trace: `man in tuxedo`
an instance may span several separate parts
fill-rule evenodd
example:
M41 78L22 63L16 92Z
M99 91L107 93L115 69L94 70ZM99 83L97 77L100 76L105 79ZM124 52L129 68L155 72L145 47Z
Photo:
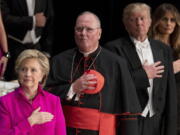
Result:
M10 52L11 57L9 60L7 68L5 75L5 79L7 80L11 80L16 79L14 72L14 64L17 57L23 50L28 49L37 49L43 51L48 55L50 55L52 51L53 33L53 10L52 1L50 0L2 0L1 5L2 15L8 37L9 50Z
M123 22L127 31L129 36L125 38L121 38L110 42L104 46L117 54L124 57L127 61L129 69L135 84L138 97L143 111L139 119L139 135L176 135L176 99L176 91L174 78L172 66L172 60L170 48L162 43L148 38L147 34L150 26L151 25L150 8L147 4L141 3L133 3L124 8L123 15Z

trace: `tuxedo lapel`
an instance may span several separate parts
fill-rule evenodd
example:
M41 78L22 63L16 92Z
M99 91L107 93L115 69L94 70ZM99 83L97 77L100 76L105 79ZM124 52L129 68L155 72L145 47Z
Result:
M22 9L22 11L24 15L28 15L28 11L27 4L26 0L17 0L17 4L18 2L20 7L18 8Z
M126 56L127 56L129 63L131 63L132 68L135 69L136 69L142 66L141 62L138 55L136 51L135 45L133 43L129 37L127 40L124 40L123 47L123 51L124 51Z
M131 65L133 69L137 69L142 66L141 62L136 51L136 49L133 43L129 37L128 39L124 40L123 45L123 50L128 59L128 60ZM158 48L158 47L155 43L154 45L154 41L152 40L150 40L150 43L152 51L154 62L161 61L163 65L164 61L163 54L163 50ZM161 83L162 79L163 78L155 78L153 82L153 86L154 92L158 92L157 91Z
M163 54L163 50L156 47L159 47L157 45L153 43L155 41L151 40L150 39L150 43L153 55L154 61L154 62L161 61L163 65L164 61ZM160 84L161 84L162 78L155 78L153 81L153 88L155 94L159 88Z

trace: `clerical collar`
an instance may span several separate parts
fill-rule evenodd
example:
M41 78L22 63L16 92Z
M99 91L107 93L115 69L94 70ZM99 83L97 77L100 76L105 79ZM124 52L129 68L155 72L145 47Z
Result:
M80 51L77 49L77 56L80 57L89 57L94 58L99 51L100 51L101 47L99 45L97 48L90 52L86 53L84 53Z
M87 58L90 54L94 54L92 53L97 51L99 47L97 46L96 48L89 52L85 53L79 50L79 52L83 54L85 58L86 56Z

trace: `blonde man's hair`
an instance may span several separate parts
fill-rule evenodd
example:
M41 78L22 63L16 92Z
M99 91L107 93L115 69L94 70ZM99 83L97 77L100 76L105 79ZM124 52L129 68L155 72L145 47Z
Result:
M142 3L132 3L130 4L129 4L124 8L123 13L123 22L126 23L126 21L132 13L137 12L139 12L146 11L148 14L149 19L151 19L151 10L150 6L146 5L148 4Z
M49 61L45 54L44 54L41 52L37 50L33 49L28 49L24 51L18 56L18 57L16 61L15 68L16 73L18 74L19 71L23 62L28 59L34 59L38 60L38 61L41 66L42 71L44 75L42 81L39 83L43 86L45 85L49 72Z

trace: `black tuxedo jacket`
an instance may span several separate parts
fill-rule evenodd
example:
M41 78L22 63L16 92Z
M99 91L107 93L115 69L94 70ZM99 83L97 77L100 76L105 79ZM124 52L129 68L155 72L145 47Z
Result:
M170 48L162 43L161 42L149 39L153 55L154 61L154 62L161 61L164 66L165 66L165 70L162 78L157 78L153 80L153 106L157 115L162 115L164 124L164 135L176 135L176 117L177 119L176 111L177 107L176 106L176 92L175 81L172 66L172 58ZM149 83L147 75L145 71L142 66L141 62L137 53L136 50L135 46L129 37L125 38L121 38L110 42L105 45L105 47L109 49L119 55L124 57L127 61L129 69L134 80L136 87L137 94L142 108L144 108L147 103L148 100L147 87L149 87Z
M32 16L28 16L28 10L26 2L26 0L1 0L1 5L2 15L5 27L7 34L17 38L18 39L22 41L27 31L32 29L33 27L33 18ZM47 20L45 27L41 28L37 27L35 29L36 38L37 37L41 35L41 39L40 42L42 46L42 49L47 52L51 52L52 45L53 31L53 15L54 17L52 2L51 0L35 0L35 9L34 14L41 12L43 12L47 19L46 22Z

